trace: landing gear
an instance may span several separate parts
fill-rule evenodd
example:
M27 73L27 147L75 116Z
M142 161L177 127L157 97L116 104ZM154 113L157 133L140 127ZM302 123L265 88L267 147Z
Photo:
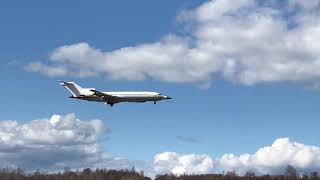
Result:
M156 104L156 101L154 101L154 104Z
M112 108L114 104L114 103L109 102L105 102L106 106L107 104L110 105Z

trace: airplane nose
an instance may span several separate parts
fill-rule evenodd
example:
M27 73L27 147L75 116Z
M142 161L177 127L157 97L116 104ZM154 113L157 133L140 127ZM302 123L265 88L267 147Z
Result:
M165 99L173 99L171 97L167 96L165 96Z

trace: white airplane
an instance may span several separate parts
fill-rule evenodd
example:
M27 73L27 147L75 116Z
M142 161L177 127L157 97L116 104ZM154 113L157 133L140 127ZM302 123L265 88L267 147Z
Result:
M138 91L130 92L102 92L98 91L94 88L83 88L78 85L74 82L69 82L59 81L62 86L63 86L71 92L72 96L70 96L70 98L74 98L82 100L101 102L103 102L111 106L112 106L117 103L124 102L133 102L140 103L149 101L153 101L155 105L157 101L168 99L173 99L169 97L156 92L136 92Z

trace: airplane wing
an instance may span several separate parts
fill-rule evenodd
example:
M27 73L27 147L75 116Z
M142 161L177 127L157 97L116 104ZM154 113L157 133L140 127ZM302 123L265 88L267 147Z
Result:
M115 103L121 101L122 98L117 96L115 96L108 94L107 94L93 89L89 90L95 93L93 94L102 98L106 101L114 102Z

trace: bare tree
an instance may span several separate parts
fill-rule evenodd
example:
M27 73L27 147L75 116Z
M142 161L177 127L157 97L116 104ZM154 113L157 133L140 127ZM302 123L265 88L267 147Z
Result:
M291 178L291 179L295 178L295 180L298 176L297 170L292 166L290 165L288 165L285 170L285 174L286 176Z

